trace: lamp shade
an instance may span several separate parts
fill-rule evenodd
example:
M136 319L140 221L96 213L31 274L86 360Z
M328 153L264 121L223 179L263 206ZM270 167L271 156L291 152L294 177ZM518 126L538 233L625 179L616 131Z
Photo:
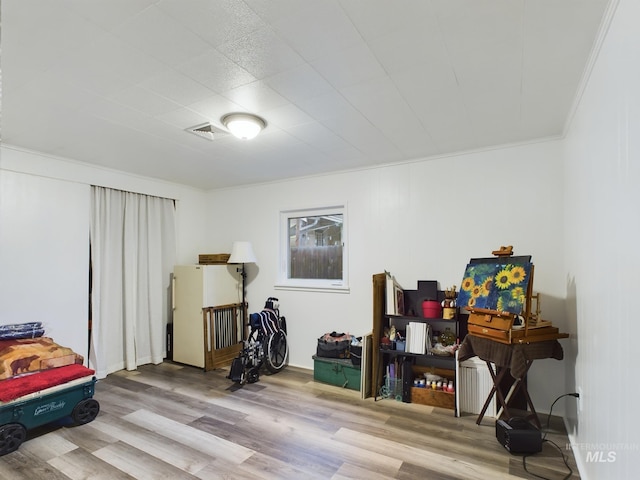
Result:
M231 134L240 139L249 140L257 136L260 131L266 127L266 122L261 118L255 115L243 113L232 113L224 116L221 120L223 124L231 133Z
M235 264L246 263L256 263L257 261L251 243L247 241L237 241L233 243L232 250L230 257L227 263Z

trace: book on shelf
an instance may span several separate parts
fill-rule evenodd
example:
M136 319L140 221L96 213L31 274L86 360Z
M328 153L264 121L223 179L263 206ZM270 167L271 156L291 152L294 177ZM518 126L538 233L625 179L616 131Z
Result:
M406 329L406 348L408 353L425 354L426 352L427 330L428 324L421 322L409 322Z

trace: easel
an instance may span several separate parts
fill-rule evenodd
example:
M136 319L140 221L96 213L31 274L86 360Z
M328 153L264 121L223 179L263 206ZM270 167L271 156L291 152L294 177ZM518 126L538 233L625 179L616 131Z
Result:
M495 348L509 355L517 348L527 352L531 347L526 347L532 343L543 347L542 342L548 342L569 336L560 332L548 322L541 319L540 314L540 294L533 295L533 280L534 266L530 263L529 277L522 307L521 315L515 313L486 308L474 308L474 306L463 306L470 312L469 323L469 335L484 338L484 342L491 341L504 345ZM494 370L492 359L484 358L493 381L493 386L475 423L480 423L494 395L495 395L500 406L497 416L499 419L503 412L510 418L508 403L518 392L522 393L531 412L526 419L532 419L539 429L540 423L532 401L528 393L525 380L527 373L534 360L527 358L524 365L524 373L517 379L513 374L514 382L505 396L499 388L502 381L510 368L503 366L500 371ZM508 259L513 257L513 246L503 246L491 253L497 258L499 264L506 263ZM536 303L536 313L532 314L532 301L535 297ZM514 325L515 320L522 318L524 325ZM531 257L514 257L514 265L517 258L524 259L529 263ZM491 259L478 259L477 262L483 262L491 263ZM473 258L470 265L473 265Z
M509 389L505 397L498 387L500 385L509 369L503 367L497 374L490 361L486 361L487 366L493 381L493 386L475 423L480 424L492 399L494 394L497 397L500 408L496 415L496 419L500 418L503 412L506 414L507 418L511 418L508 407L509 402L513 396L517 394L521 389L527 405L532 413L525 418L533 420L537 427L541 429L541 425L532 401L528 393L524 380L529 369L533 362L532 360L527 360L526 369L524 375L520 378L515 380Z

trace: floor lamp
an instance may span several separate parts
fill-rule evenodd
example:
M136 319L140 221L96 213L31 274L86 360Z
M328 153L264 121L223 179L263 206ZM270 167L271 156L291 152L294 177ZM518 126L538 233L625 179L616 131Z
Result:
M233 243L231 255L227 263L232 264L241 264L242 266L236 270L241 273L242 280L242 323L243 333L247 323L246 285L246 276L245 263L255 263L257 262L251 243L247 241L237 241Z

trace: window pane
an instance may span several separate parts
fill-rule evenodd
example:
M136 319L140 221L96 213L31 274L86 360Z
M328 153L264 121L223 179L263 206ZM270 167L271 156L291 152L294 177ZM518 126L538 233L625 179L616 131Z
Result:
M318 279L339 280L343 279L343 246L342 237L343 215L339 214L292 217L288 218L289 246L288 251L289 259L288 263L289 267L288 278L297 279Z

